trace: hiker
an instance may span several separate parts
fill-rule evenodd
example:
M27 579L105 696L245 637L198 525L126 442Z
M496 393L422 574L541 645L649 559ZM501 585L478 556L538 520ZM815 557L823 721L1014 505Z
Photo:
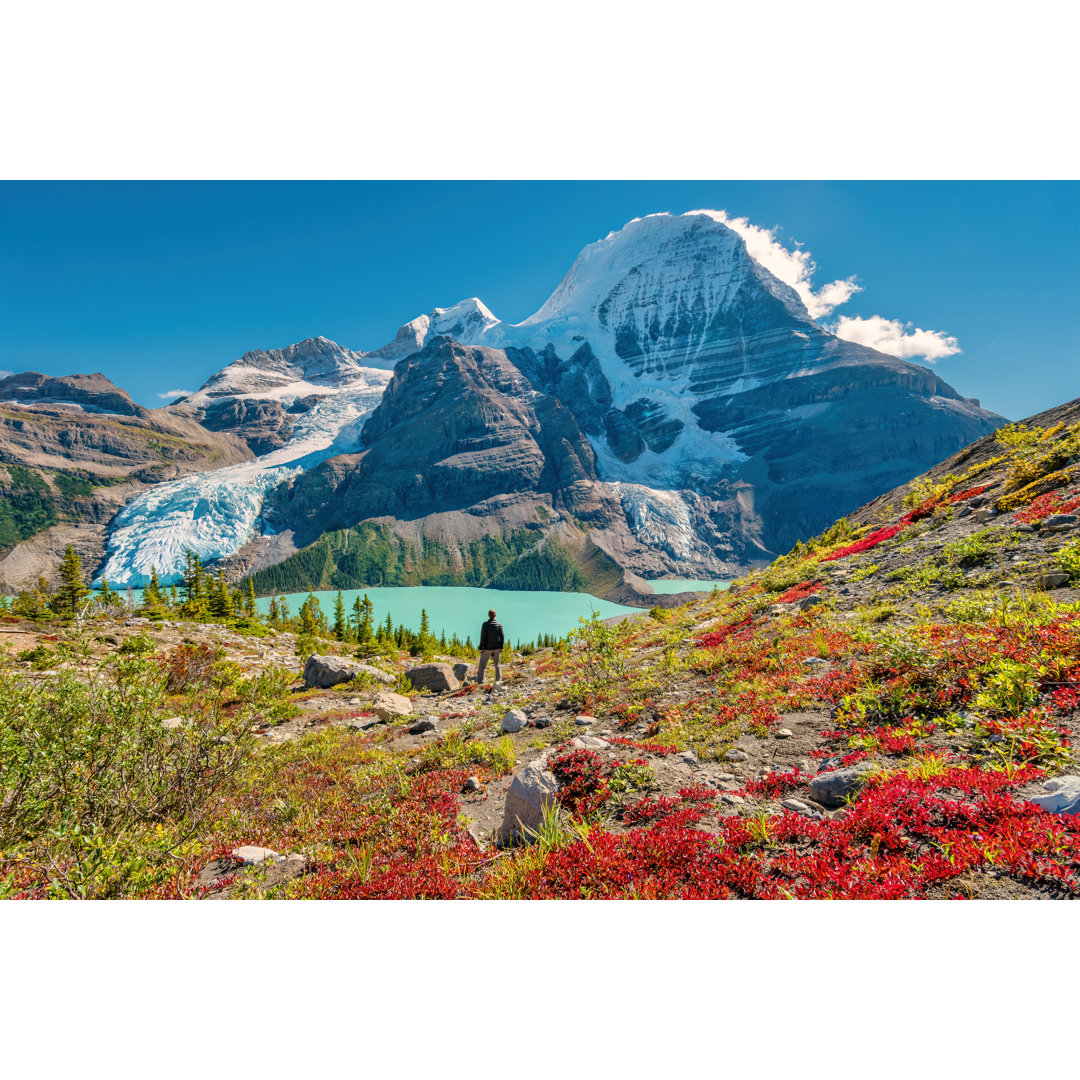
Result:
M495 676L494 684L501 684L500 659L501 651L504 645L504 634L502 625L495 619L496 611L491 608L488 613L489 618L482 626L480 634L478 669L476 678L477 684L482 684L486 666L489 660L493 660Z

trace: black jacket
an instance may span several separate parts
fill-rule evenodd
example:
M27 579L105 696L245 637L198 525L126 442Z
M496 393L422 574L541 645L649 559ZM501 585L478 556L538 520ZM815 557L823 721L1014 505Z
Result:
M504 634L502 624L492 618L482 624L480 635L479 650L503 649L504 645Z

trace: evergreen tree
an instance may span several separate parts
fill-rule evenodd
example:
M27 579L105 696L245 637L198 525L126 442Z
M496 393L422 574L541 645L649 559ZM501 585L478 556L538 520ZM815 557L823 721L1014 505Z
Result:
M143 591L143 602L144 606L153 608L161 606L165 602L161 592L159 580L157 575L156 566L152 566L151 571L150 579Z
M68 544L60 568L61 584L57 591L58 609L67 614L76 615L89 590L85 581L81 562L72 545Z
M341 590L339 589L336 594L334 610L334 619L332 628L334 636L338 641L344 641L348 640L349 632Z
M272 596L271 599L267 618L270 625L275 628L278 628L280 624L280 614L276 596Z
M256 600L253 581L249 578L246 584L243 605L243 611L246 616L254 617L257 613Z
M211 617L218 619L227 619L233 612L233 606L228 587L224 577L224 571L219 569L217 577L209 591L208 606Z

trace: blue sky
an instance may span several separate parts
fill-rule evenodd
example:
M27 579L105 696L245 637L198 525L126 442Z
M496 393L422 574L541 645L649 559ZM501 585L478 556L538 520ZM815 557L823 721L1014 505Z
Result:
M813 286L854 277L859 290L822 321L834 326L838 319L898 321L909 336L916 328L955 340L960 352L939 356L934 369L960 392L1015 420L1080 394L1080 184L1070 182L419 182L5 183L0 186L0 369L58 374L99 370L150 407L169 389L192 389L248 349L279 347L320 333L354 349L372 349L390 341L399 325L419 314L476 294L501 319L516 323L534 312L553 290L581 247L646 213L712 208L770 230L787 249L808 252L816 267Z

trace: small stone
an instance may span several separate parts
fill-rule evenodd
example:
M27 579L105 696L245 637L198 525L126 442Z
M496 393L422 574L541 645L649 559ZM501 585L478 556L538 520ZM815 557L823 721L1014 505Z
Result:
M678 755L679 759L689 765L694 766L699 765L699 760L696 754L691 751L686 751Z
M539 716L532 722L536 728L546 728L550 726L552 722L552 718L548 716Z
M735 762L740 762L749 760L749 755L744 751L737 749L732 749L725 752L723 756L725 760Z
M745 799L739 796L729 793L725 793L720 796L721 801L728 805L735 806L740 806L745 805Z
M569 710L573 708L573 704L569 699L564 697L557 702L555 706L556 710Z
M1046 781L1043 785L1044 790L1051 792L1057 791L1067 787L1067 782L1060 778L1053 778Z
M270 859L275 859L279 857L278 853L268 848L256 846L241 846L231 852L232 857L241 860L242 865L255 865Z
M353 697L349 699L348 704L351 706L358 706L362 703L360 698Z
M608 747L609 743L604 739L589 735L583 735L572 740L570 745L575 748L595 751L602 750Z
M500 730L505 733L511 734L519 732L525 727L528 721L525 713L519 709L511 709L504 716L501 725Z
M479 779L474 776L469 776L465 782L464 786L464 790L468 792L474 792L480 790L481 785Z
M775 738L780 739L785 739L793 736L793 732L787 728L781 728L775 733Z
M1015 530L1016 532L1029 533L1033 533L1035 530L1034 526L1027 524L1022 524L1017 526Z
M575 717L575 723L579 726L591 726L597 722L596 718L592 716L583 714Z
M168 729L175 729L179 728L185 724L184 718L180 717L173 717L162 720L162 727Z
M956 514L956 519L962 519L973 513L971 506L963 506Z
M414 735L423 733L435 730L437 726L437 718L430 715L426 715L409 727L408 732Z
M800 800L793 798L787 798L782 801L781 806L786 809L801 813L808 812L811 808L805 803Z
M1057 526L1071 527L1077 523L1077 515L1069 513L1052 514L1043 519L1042 523L1044 527L1053 528Z
M736 779L735 774L729 772L725 772L716 776L716 781L723 782L733 781Z
M804 658L802 662L803 665L813 665L826 664L830 661L824 658L814 656L810 657Z

